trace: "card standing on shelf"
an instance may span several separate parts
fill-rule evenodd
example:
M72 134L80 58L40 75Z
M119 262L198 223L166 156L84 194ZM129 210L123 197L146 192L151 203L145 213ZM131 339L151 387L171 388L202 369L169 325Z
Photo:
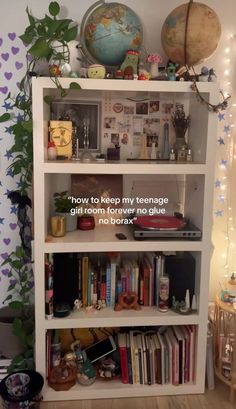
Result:
M50 140L54 142L56 146L57 151L57 155L62 155L71 158L72 154L72 121L58 121L52 120L54 121L50 121L49 128L50 136Z

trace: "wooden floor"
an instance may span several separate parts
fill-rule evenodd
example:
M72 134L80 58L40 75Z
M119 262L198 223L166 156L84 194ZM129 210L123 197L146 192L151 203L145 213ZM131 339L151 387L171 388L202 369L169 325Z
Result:
M205 394L201 395L192 395L178 396L162 397L140 398L118 399L93 400L79 401L53 402L41 403L40 409L229 409L236 408L236 399L234 405L229 404L229 389L225 385L218 381L216 381L216 388L212 391L206 390Z

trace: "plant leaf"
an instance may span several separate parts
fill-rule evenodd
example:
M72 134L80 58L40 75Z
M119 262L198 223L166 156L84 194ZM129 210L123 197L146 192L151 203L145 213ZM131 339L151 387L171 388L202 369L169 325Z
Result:
M72 89L78 89L76 90L81 89L81 87L78 83L74 82L72 82L69 84L69 88Z
M24 306L22 302L18 301L11 301L13 302L9 303L9 307L15 310L19 310L23 308Z
M53 3L52 1L49 5L49 8L48 8L51 15L55 17L55 16L59 14L60 10L60 8L59 4L55 1Z
M47 95L45 96L44 97L44 101L47 105L51 106L51 105L53 101L53 97L48 95Z
M73 27L72 27L66 31L63 37L63 40L67 42L74 40L76 38L78 30L78 26L77 25Z
M44 38L39 38L34 44L28 51L28 53L32 55L33 57L42 58L46 58L50 55L51 51L51 47L48 44Z
M22 127L26 130L31 133L33 130L33 123L31 118L30 120L26 121L22 121Z
M1 115L0 118L0 123L8 121L11 117L12 116L8 113L5 113Z

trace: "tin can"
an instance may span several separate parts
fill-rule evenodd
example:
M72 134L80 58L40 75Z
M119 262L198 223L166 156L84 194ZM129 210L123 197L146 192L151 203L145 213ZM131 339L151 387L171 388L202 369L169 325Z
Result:
M167 312L169 308L169 277L167 276L160 276L159 279L159 290L158 305L159 311L163 312Z

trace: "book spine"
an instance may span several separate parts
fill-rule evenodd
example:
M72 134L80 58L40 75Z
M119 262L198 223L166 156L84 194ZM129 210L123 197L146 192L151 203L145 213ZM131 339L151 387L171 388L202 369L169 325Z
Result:
M110 301L110 307L113 308L115 307L116 297L116 277L117 273L116 271L117 267L117 263L116 259L111 259L111 265L110 263L111 268L111 272L110 275L111 279L110 292L111 296Z
M122 383L127 384L129 383L128 369L127 354L127 348L125 347L119 347L120 358L121 372L121 377Z
M80 254L77 259L77 263L78 279L78 298L81 302L82 300L82 260Z
M52 256L51 258L49 254L45 260L45 318L50 319L53 317L53 265Z
M89 263L88 256L83 256L82 259L82 281L83 297L82 301L84 306L87 306L88 304L88 265Z
M106 269L106 304L109 308L111 305L111 271L110 264L111 263L107 262Z

